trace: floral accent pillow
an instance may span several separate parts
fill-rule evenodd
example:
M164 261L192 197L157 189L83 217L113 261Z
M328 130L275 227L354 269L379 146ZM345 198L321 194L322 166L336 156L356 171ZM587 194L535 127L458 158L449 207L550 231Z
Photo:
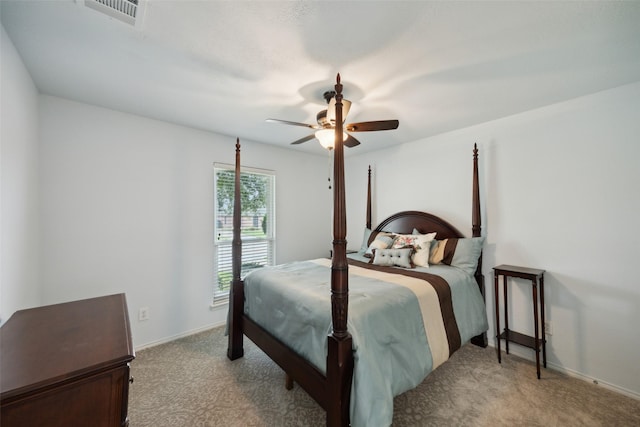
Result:
M424 235L420 234L398 235L393 242L392 248L397 248L412 247L415 251L412 256L412 262L417 266L429 268L429 258L431 243L435 238L436 233L430 233Z

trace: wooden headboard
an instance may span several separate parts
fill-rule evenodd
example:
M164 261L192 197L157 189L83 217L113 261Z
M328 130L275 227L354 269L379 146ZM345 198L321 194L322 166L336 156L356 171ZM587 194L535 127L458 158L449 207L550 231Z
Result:
M415 228L419 233L424 234L436 232L436 239L440 240L448 238L460 238L465 237L456 228L444 220L434 215L425 212L415 211L404 211L394 214L381 222L374 230L378 232L382 231L400 234L411 234Z

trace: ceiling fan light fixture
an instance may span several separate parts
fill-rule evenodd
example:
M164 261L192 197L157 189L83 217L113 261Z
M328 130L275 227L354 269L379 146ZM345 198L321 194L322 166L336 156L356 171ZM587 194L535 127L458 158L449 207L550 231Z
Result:
M323 129L315 132L315 136L323 147L328 150L332 150L335 146L335 129ZM343 132L343 142L348 138L348 134L345 132Z
M330 123L335 124L336 119L335 118L335 109L336 101L334 96L329 102L326 118ZM343 108L342 107L343 114L342 116L343 120L343 124L349 112L351 105L351 101L344 99L342 100Z
M323 93L323 97L327 103L328 108L317 113L316 118L317 124L311 124L275 119L268 119L266 121L310 128L317 131L313 133L290 143L296 145L309 141L315 137L325 149L332 150L335 146L335 131L340 123L336 123L336 91L327 91ZM354 132L361 132L380 131L397 129L399 125L399 120L378 120L376 121L370 121L351 123L342 126L343 138L343 145L346 147L355 147L361 144L352 134ZM350 111L351 101L342 98L342 124L344 124L346 118Z

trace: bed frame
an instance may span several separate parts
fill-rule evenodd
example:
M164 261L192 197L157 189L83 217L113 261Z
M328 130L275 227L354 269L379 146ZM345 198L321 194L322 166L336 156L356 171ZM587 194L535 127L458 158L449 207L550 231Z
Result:
M351 388L354 362L352 348L352 339L347 329L349 276L347 258L345 189L344 174L344 146L342 142L342 86L339 73L335 87L336 115L334 162L334 178L333 251L331 274L332 331L328 336L328 351L325 375L307 361L244 314L244 284L240 277L242 245L240 235L240 143L236 141L235 189L233 227L233 277L230 295L229 315L228 358L234 360L243 356L243 334L259 347L287 373L286 387L290 389L295 381L327 412L326 426L348 426ZM436 238L464 237L461 233L447 222L431 214L415 211L405 211L393 215L380 223L374 231L391 231L410 235L414 228L422 233L437 232ZM481 235L478 175L477 145L473 148L473 188L472 231L474 238ZM369 167L366 226L371 229L371 170ZM484 278L482 274L481 256L475 277L484 297ZM485 333L471 339L474 344L486 347L488 338Z

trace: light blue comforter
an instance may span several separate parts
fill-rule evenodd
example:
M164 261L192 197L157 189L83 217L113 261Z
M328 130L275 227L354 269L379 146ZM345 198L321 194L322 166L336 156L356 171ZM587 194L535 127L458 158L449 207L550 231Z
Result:
M415 291L416 287L431 286L425 282L407 284L400 278L401 284L393 283L384 273L371 277L373 273L363 268L349 266L349 298L348 329L353 338L354 354L354 373L351 397L350 416L352 426L389 426L393 417L393 397L415 387L442 361L439 355L443 351L432 352L429 341L441 348L443 344L434 342L441 336L442 325L433 325L433 302L420 301ZM245 313L251 318L326 374L327 336L331 331L330 276L330 260L320 259L264 268L253 272L245 278ZM449 283L455 317L462 344L488 329L484 302L473 277L455 267L433 266L423 271L442 276ZM437 332L428 332L431 327Z

